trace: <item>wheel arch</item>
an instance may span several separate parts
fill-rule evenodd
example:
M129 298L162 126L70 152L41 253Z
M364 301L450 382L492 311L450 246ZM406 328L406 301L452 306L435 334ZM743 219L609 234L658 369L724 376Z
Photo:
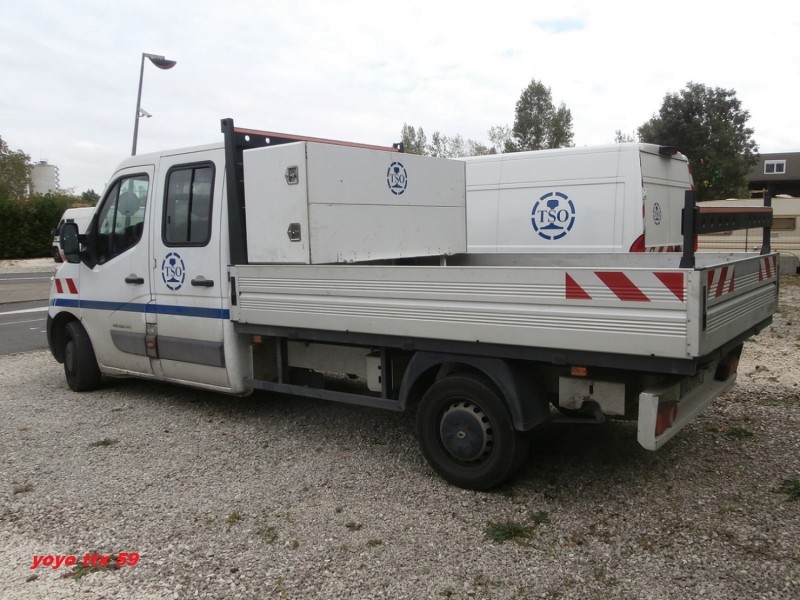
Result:
M493 385L508 408L515 429L519 431L527 431L549 418L549 403L536 381L535 373L521 365L504 359L442 353L418 352L413 356L404 373L399 394L400 406L406 406L418 402L433 383L449 375L460 373L471 373L486 379Z
M66 331L66 326L71 322L80 320L72 313L65 311L59 313L54 317L48 315L47 324L47 336L49 349L57 362L63 363L65 359Z

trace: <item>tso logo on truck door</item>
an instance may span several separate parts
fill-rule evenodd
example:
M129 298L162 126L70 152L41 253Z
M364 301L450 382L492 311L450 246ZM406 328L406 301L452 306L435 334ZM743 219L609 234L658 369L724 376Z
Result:
M572 228L575 222L575 208L571 199L565 194L561 192L548 192L539 198L533 207L531 221L534 229L540 237L546 240L557 240L563 238Z

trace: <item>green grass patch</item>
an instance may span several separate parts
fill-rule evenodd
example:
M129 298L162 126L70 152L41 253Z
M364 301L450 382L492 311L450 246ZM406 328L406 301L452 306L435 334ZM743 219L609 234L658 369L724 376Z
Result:
M774 490L777 493L782 493L787 495L787 501L796 501L800 500L800 479L785 479L779 487Z
M506 521L502 522L490 522L485 531L486 537L498 543L502 543L511 540L528 538L530 532L529 528L522 525L514 521Z
M115 445L119 443L119 440L108 438L103 438L103 439L90 443L88 447L110 447Z
M531 518L532 522L536 525L540 525L549 524L550 522L549 514L545 511L539 511L531 514Z
M726 432L727 436L737 439L744 439L752 437L755 435L753 432L743 427L734 426L728 428Z

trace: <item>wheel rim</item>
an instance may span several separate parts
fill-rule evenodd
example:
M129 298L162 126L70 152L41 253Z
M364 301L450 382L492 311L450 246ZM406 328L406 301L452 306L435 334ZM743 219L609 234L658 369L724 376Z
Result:
M440 437L443 447L452 457L464 462L478 462L483 460L491 453L494 437L490 420L480 407L468 401L459 401L451 404L442 414L440 422Z

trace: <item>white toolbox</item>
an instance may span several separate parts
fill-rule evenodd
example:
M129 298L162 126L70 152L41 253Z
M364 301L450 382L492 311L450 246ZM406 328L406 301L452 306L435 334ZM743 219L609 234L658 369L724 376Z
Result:
M248 260L252 263L282 263L305 264L344 263L410 257L446 255L466 252L465 169L463 162L366 148L310 142L299 142L244 151L245 195Z

